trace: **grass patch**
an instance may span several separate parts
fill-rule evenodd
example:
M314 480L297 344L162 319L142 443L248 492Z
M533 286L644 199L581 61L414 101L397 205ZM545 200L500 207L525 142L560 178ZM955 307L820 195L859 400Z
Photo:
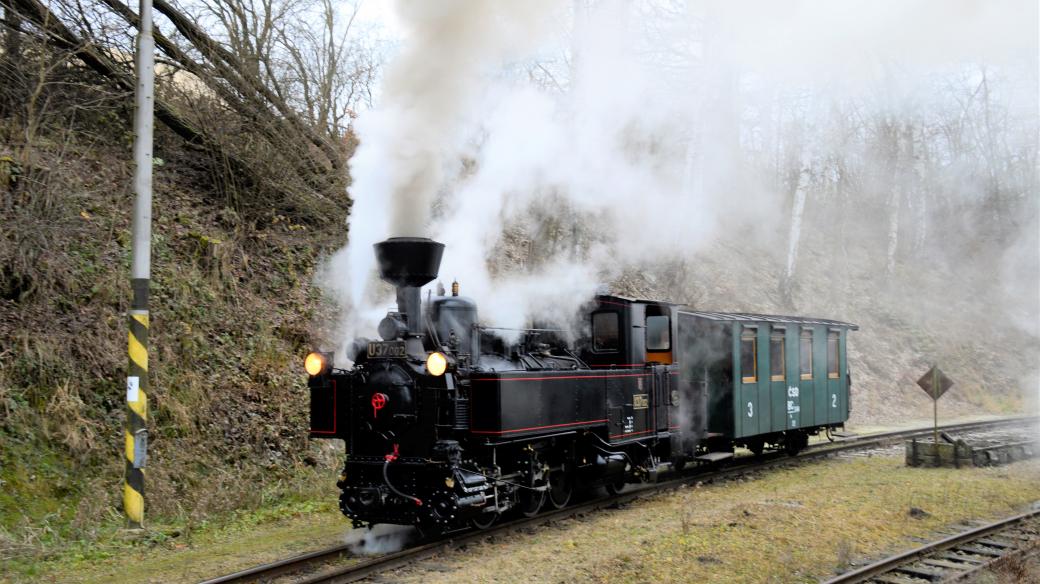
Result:
M189 517L163 518L148 524L145 533L133 537L123 530L124 518L115 511L98 525L89 539L66 540L60 552L32 556L20 554L0 563L0 582L41 581L80 582L193 582L253 565L262 561L319 547L323 541L334 541L350 528L337 507L332 485L335 479L312 470L302 471L294 479L267 486L260 495L261 504L251 509L240 509L208 516L200 520Z

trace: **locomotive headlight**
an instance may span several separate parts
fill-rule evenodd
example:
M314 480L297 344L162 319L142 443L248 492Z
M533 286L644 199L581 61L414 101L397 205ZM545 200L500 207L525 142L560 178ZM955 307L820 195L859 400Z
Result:
M312 376L318 376L325 368L325 364L326 364L324 356L315 352L311 352L305 359L304 367L307 373Z
M426 369L429 374L435 376L440 376L444 374L447 368L447 358L443 353L437 352L431 352L426 361Z

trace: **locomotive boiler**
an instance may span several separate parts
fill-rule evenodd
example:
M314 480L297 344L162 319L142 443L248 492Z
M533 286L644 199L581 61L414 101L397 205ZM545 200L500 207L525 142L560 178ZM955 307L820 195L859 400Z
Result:
M600 487L617 492L628 482L651 481L690 462L716 461L731 456L737 445L759 452L768 447L797 452L812 434L842 426L848 416L850 379L845 356L846 333L856 326L832 320L691 311L671 303L603 295L589 300L583 310L588 329L572 344L557 329L528 329L509 341L479 322L477 305L452 285L451 293L421 299L420 289L437 277L444 245L426 238L392 238L374 245L380 277L396 287L397 305L378 325L379 340L357 339L350 345L350 368L337 368L330 353L312 353L305 358L311 401L311 437L345 440L346 460L339 481L341 510L357 526L385 523L414 525L429 533L469 526L487 527L506 512L536 514L544 507L565 507L576 490Z

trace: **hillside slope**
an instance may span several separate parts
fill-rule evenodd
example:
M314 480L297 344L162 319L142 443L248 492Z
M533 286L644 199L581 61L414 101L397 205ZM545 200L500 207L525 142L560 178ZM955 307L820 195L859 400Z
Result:
M347 200L325 202L327 221L229 205L195 151L183 147L177 138L160 131L156 151L152 286L150 433L146 491L150 523L173 521L190 526L223 511L254 508L330 486L329 478L314 479L316 464L329 474L336 463L306 439L306 385L299 360L311 344L310 332L324 311L311 274L323 251L344 243ZM132 169L125 117L114 111L102 133L90 122L69 125L64 134L41 137L26 146L16 126L6 128L2 223L0 242L0 492L0 557L30 557L74 540L88 540L120 526L126 347Z

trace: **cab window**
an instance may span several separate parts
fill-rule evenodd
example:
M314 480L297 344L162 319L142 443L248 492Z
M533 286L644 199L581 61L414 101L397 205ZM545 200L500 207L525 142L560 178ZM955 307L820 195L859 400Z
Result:
M827 344L828 366L828 379L839 379L839 333L835 331L828 332Z
M745 329L741 336L741 357L740 364L742 380L745 383L753 383L757 382L757 353L756 330L752 329Z
M646 316L646 347L648 351L667 351L671 350L671 336L670 317L665 315Z
M781 330L771 332L770 343L770 377L771 381L782 381L786 379L785 340L785 332Z
M616 312L600 312L592 314L592 326L593 348L596 351L606 352L617 351L620 347L618 313Z

